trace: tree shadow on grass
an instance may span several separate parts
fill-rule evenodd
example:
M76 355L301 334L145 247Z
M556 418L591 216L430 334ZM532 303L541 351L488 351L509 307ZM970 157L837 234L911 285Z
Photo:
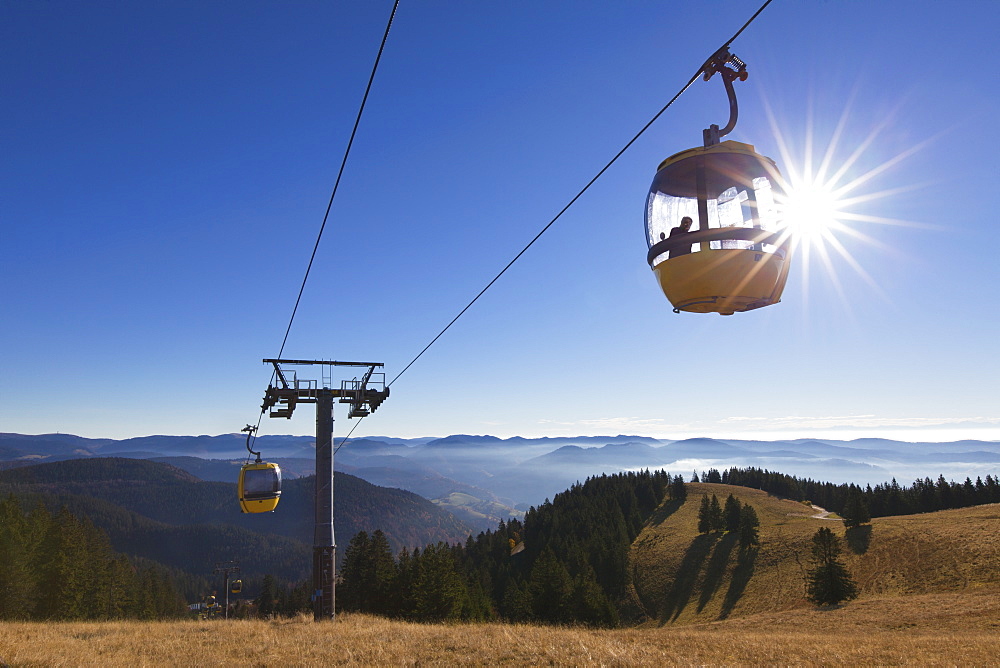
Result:
M701 568L717 539L717 535L709 534L696 537L689 546L675 576L673 583L665 598L660 618L663 623L672 621L678 617L686 606L690 599L698 578Z
M850 550L856 554L863 554L869 549L872 530L872 525L863 525L849 528L845 530L845 538Z
M735 605L742 596L746 587L754 572L758 548L740 549L738 560L733 572L729 587L725 596L719 619L726 619L731 613Z
M725 575L732 550L738 539L736 532L727 532L715 546L710 559L705 570L705 575L702 585L697 611L701 612L711 599L719 587Z
M675 512L683 505L683 501L679 500L670 500L658 507L649 518L648 523L649 525L654 526L659 525Z

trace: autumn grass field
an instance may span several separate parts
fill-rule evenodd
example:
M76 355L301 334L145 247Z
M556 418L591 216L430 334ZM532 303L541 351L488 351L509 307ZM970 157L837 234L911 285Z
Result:
M341 614L335 622L313 623L310 617L269 621L110 622L79 623L0 623L0 666L184 666L210 664L249 666L587 665L604 666L731 665L1000 665L1000 504L909 516L880 518L847 534L838 519L819 519L808 505L773 497L761 491L729 486L691 483L686 504L668 501L657 510L631 548L633 614L643 621L638 627L608 630L516 624L414 624L355 614ZM833 608L817 608L804 600L804 574L809 565L809 538L823 525L844 538L844 560L862 590L859 599ZM761 521L761 547L744 553L730 534L698 535L697 507L704 492L724 498L731 492L754 507Z
M828 611L811 608L750 616L703 624L611 630L600 630L500 624L422 625L359 615L342 615L333 623L313 623L309 618L275 621L45 623L7 623L0 626L0 660L11 666L165 666L218 665L263 666L304 665L408 666L429 665L583 665L626 666L772 664L793 665L997 665L1000 655L1000 599L995 592L870 597Z
M839 520L814 518L815 511L800 502L777 498L759 490L715 484L689 483L687 500L683 505L668 502L659 508L632 546L631 559L635 604L648 626L716 621L767 612L800 610L812 607L804 600L806 571L809 567L811 537L819 527L830 527L843 541L843 560L860 588L862 601L868 598L955 593L970 595L984 591L1000 597L1000 505L994 504L917 515L877 518L871 524L846 531ZM731 493L754 507L760 519L760 549L742 554L734 534L697 534L697 510L702 493L716 494L721 502Z

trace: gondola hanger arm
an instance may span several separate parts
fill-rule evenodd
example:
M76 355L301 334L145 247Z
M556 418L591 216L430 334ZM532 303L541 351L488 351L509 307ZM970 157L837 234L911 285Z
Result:
M259 451L253 451L251 448L251 438L258 428L249 424L240 431L243 432L247 432L247 439L246 446L249 453L256 456L256 463L261 463L261 455Z
M717 72L721 75L726 89L730 110L730 115L727 125L721 129L715 124L704 130L704 146L710 146L720 143L721 137L727 135L734 129L738 119L738 102L733 84L734 80L746 81L748 74L745 63L736 56L730 53L727 45L717 51L706 62L702 68L703 79L708 82Z

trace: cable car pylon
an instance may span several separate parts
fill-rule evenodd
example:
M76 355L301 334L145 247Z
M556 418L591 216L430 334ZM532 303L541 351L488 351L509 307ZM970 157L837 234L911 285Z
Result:
M333 507L334 495L333 403L335 398L349 405L348 418L362 418L375 411L389 395L389 389L385 384L384 373L374 371L384 366L381 362L352 362L311 360L263 359L264 364L273 364L275 384L267 387L261 410L273 418L291 418L297 404L316 403L316 474L314 511L313 588L312 601L315 620L333 619L335 615L335 572L336 550ZM366 371L360 379L342 380L338 389L333 387L333 366L366 367ZM321 377L320 381L299 379L295 370L287 368L301 365L321 365Z
M238 561L217 562L214 571L215 574L223 573L225 599L224 618L228 620L229 614L229 596L230 592L239 594L242 590L242 580L233 580L231 585L230 574L239 573L240 567ZM239 587L235 587L236 583L239 583Z

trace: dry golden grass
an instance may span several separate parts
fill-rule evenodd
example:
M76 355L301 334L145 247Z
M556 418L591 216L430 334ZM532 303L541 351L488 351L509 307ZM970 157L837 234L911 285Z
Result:
M859 600L831 609L819 609L803 601L803 574L808 562L810 538L819 526L829 526L843 536L841 522L815 519L807 506L754 490L693 483L688 504L662 506L634 544L631 555L637 604L650 614L643 628L600 630L501 624L465 625L420 625L360 615L342 615L336 622L315 624L308 618L278 621L48 623L0 623L0 666L189 666L209 663L252 666L583 665L620 666L703 665L1000 665L1000 505L912 516L876 519L870 529L854 533L844 559L863 589ZM752 560L741 559L734 537L699 537L696 532L698 500L704 490L724 497L732 491L755 507L761 520L762 546Z
M812 518L813 511L801 503L779 499L758 490L710 484L690 484L688 501L679 507L663 505L632 546L631 558L636 602L650 625L705 622L774 611L812 609L804 599L805 571L809 566L811 537L819 527L828 526L841 536L846 535L841 521ZM928 514L874 519L870 527L855 528L845 542L844 562L861 588L861 603L868 597L958 592L1000 591L1000 508L997 504ZM735 536L699 536L697 532L697 509L703 492L714 493L723 501L731 491L742 501L753 505L761 521L761 548L751 557L741 556Z
M596 630L500 624L468 625L425 625L397 622L361 615L341 615L336 622L314 624L311 620L203 622L9 623L0 625L0 659L12 666L182 666L206 664L252 666L316 665L401 666L436 665L579 665L626 666L772 664L795 665L996 665L1000 656L1000 601L994 593L979 593L877 597L826 611L813 609L753 616L708 624L620 630Z

